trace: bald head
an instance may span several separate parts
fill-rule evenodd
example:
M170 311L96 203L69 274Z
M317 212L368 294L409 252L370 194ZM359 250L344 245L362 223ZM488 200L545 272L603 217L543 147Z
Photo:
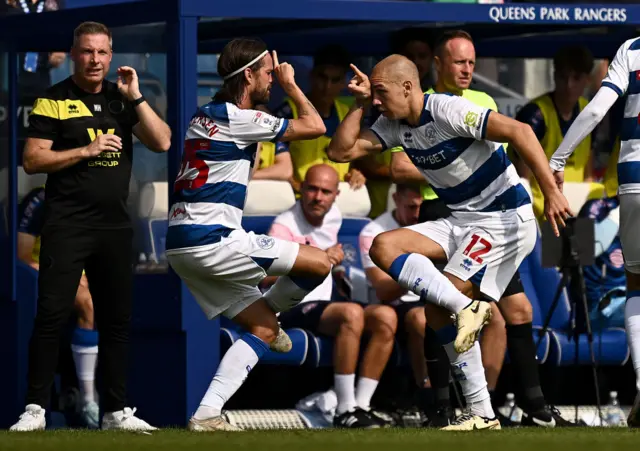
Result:
M339 177L337 171L332 167L328 165L324 164L319 164L311 167L307 172L305 178L305 183L314 184L320 184L332 187L337 190L339 181Z
M301 188L301 205L306 218L313 225L318 226L321 224L324 217L332 207L338 194L339 176L334 168L325 164L319 164L311 167L307 172Z
M407 119L412 123L419 118L424 105L424 95L422 91L418 69L412 61L403 56L395 54L385 58L374 67L370 79L373 97L373 105L379 110L381 114L389 119Z
M410 81L419 85L420 79L417 67L414 63L405 56L395 54L387 57L380 61L373 69L371 78L382 78L395 83L402 83L406 81Z

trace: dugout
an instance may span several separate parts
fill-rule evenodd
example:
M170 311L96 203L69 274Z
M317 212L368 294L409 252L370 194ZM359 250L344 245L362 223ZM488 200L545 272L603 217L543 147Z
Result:
M593 4L576 6L570 5L517 4L491 5L364 0L287 0L272 2L237 0L231 2L192 0L67 0L63 10L47 13L0 17L0 90L5 111L18 111L19 101L16 91L17 52L68 51L73 29L82 21L93 20L105 23L114 32L114 53L158 53L166 55L166 119L173 131L172 148L163 158L168 158L168 180L173 180L180 167L181 145L187 124L197 105L197 54L217 53L230 38L237 36L259 36L282 55L309 55L319 46L330 43L342 43L357 56L382 56L386 54L388 32L408 26L463 27L474 35L478 54L484 57L551 57L561 43L586 43L597 57L610 57L624 40L634 36L640 24L640 5ZM149 271L136 276L131 376L129 388L130 404L138 407L146 420L158 426L183 425L196 407L209 382L219 358L219 332L217 323L208 323L186 289L174 275L165 271ZM5 214L1 215L0 270L0 359L2 368L0 379L0 426L8 426L22 410L26 383L27 346L35 308L37 274L16 260L16 211L20 190L18 132L25 115L5 114L0 141L0 168L6 168L7 177L0 180L0 199ZM167 209L171 193L163 193Z

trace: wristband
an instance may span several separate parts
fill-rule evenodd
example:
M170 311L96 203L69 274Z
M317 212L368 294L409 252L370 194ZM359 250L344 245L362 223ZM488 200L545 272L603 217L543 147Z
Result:
M132 102L134 107L137 106L146 101L144 95L140 95L142 96Z

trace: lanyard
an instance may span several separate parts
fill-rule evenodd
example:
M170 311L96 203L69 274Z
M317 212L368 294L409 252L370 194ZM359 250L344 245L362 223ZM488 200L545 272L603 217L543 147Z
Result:
M25 14L29 14L31 11L28 5L27 4L26 0L19 0L21 8ZM36 13L41 13L44 9L45 4L45 0L39 0L39 1L36 8Z

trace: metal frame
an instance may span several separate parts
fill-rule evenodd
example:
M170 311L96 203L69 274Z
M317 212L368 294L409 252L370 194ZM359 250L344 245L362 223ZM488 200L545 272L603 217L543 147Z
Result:
M16 52L66 50L70 47L72 30L82 21L93 20L101 22L114 29L115 52L167 51L168 122L173 131L172 146L168 156L169 179L173 180L179 170L183 137L189 120L197 105L197 53L217 53L228 39L236 35L264 35L265 41L272 47L289 54L318 45L318 36L327 36L335 41L342 37L358 37L358 43L352 50L359 54L386 53L386 32L406 26L465 27L478 37L478 53L489 56L547 56L556 46L559 36L543 36L550 32L602 31L611 34L583 34L579 39L592 45L597 56L611 55L623 40L634 35L640 22L640 5L589 5L585 8L601 12L603 20L559 20L541 16L543 11L566 11L569 17L574 17L579 7L574 5L537 5L525 4L489 5L363 0L298 0L267 2L260 0L236 0L229 2L209 0L67 0L67 9L42 14L0 17L0 48L10 54L9 101L10 112L17 109L16 86L17 61ZM184 358L186 368L183 419L195 410L219 359L217 321L213 326L203 327L203 317L195 302L185 300L191 296L183 283L173 274L170 281L171 293L165 293L168 299L178 299L179 306L165 307L185 336L186 348ZM16 219L17 195L17 121L14 114L9 113L10 157L9 215L10 233L10 300L17 299ZM616 15L609 11L624 11L625 22L608 21ZM498 15L508 18L500 21L500 28L495 27ZM299 34L299 39L291 39L292 32ZM517 45L507 42L517 36ZM25 380L18 369L17 380ZM207 353L203 354L203 342L207 347Z

